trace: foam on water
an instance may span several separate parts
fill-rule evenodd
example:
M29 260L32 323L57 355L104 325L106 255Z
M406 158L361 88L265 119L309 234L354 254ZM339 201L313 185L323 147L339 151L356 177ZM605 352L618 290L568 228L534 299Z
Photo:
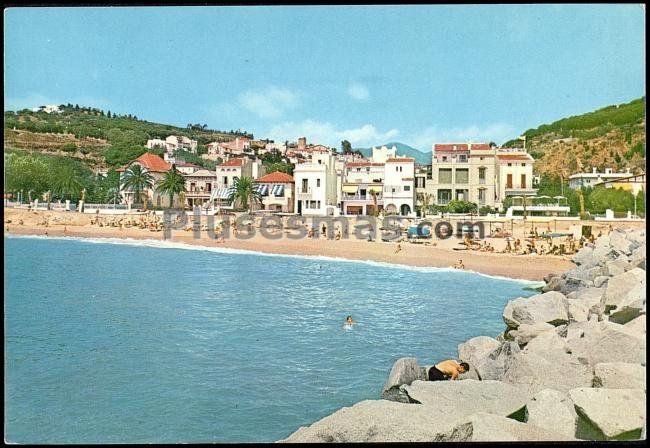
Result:
M489 278L517 282L534 287L543 286L544 282L495 275L491 275L468 269L460 270L450 267L413 266L404 264L383 262L372 260L363 260L317 255L281 254L258 251L220 247L203 246L165 240L123 238L79 237L68 237L33 235L8 235L7 238L25 238L67 240L71 240L99 244L111 244L148 247L163 249L174 249L215 252L216 253L238 255L256 255L270 257L298 258L329 262L356 263L392 269L400 269L426 273L443 272L453 273L458 275L471 274Z

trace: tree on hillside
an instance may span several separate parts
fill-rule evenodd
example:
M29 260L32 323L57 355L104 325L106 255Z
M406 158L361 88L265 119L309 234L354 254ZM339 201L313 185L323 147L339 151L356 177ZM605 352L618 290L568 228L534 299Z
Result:
M348 140L344 140L341 142L341 146L342 154L348 154L352 153L352 148L351 144Z
M234 188L228 199L233 205L239 203L242 208L249 211L255 202L261 203L261 196L255 188L255 185L252 178L248 177L244 177L240 178L236 178L234 184Z
M133 197L134 202L143 200L143 194L147 188L151 188L154 183L154 177L138 163L133 164L124 172L121 190L124 191L128 190L132 192L134 196ZM144 208L147 209L147 200L144 198Z
M173 204L174 196L185 192L185 179L173 164L171 170L167 171L164 178L156 188L156 191L162 194L167 194L169 197L169 208L173 208ZM185 204L181 204L181 208L183 208Z

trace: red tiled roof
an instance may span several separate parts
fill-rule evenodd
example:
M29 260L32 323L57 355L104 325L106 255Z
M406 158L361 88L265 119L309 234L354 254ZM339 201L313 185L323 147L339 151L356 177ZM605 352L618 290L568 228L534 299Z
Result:
M468 146L467 144L459 143L458 144L454 143L451 143L447 144L435 144L434 147L434 152L437 151L465 151L469 150Z
M387 163L405 163L414 162L415 160L414 158L406 157L404 158L389 158L387 159Z
M255 180L255 182L260 183L292 183L295 181L291 175L278 171L265 175Z
M236 166L241 166L244 164L244 160L241 158L233 158L235 159L231 159L221 164L220 166L229 166L227 167Z
M477 143L475 144L471 144L470 149L473 150L490 150L491 148L489 144L481 143Z
M175 164L178 167L190 167L201 168L200 166L192 163L186 162L180 162Z
M510 160L529 161L533 161L534 159L528 154L497 154L497 158L500 160L506 160L506 161Z
M148 171L155 172L165 172L171 170L171 164L165 161L157 155L150 153L145 153L139 157L125 166L118 169L116 171L120 172L124 171L133 163L137 162L144 168Z

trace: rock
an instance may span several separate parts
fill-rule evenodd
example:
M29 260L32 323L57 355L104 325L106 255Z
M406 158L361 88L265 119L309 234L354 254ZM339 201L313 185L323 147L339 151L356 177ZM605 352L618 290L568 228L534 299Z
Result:
M584 327L584 333L582 337L566 340L567 347L572 354L587 361L591 365L607 362L621 362L645 364L645 337L639 337L623 326L612 322L595 322L588 322Z
M470 339L467 341L458 345L458 351L459 359L475 366L479 365L490 353L501 345L500 342L493 338L485 336L479 336Z
M490 380L479 381L475 380L465 380L461 381L415 381L409 386L403 387L411 399L440 413L447 413L467 416L479 412L487 412L498 415L507 416L523 412L523 408L532 396L524 389L498 381Z
M575 439L577 415L575 411L573 403L568 396L568 394L551 389L544 389L537 393L526 405L526 423L552 431L562 436L562 440L571 440Z
M627 294L631 290L637 285L645 285L646 272L642 269L638 268L634 268L634 269L610 278L606 290L605 294L601 302L603 304L606 314L608 314L610 310L616 308L621 301Z
M566 282L561 276L555 276L557 277L552 277L550 280L542 289L543 292L555 291L559 291L565 286Z
M630 321L623 325L623 330L630 335L640 338L646 338L646 316L647 315L643 314L638 317Z
M567 311L568 305L566 297L562 294L554 291L544 293L527 298L519 298L508 302L503 313L503 318L507 326L516 329L521 323L532 324L539 322L545 322L555 326L568 323L568 315Z
M594 279L593 283L595 288L600 288L603 286L605 286L609 279L609 276L598 276Z
M518 343L520 347L522 347L529 343L532 339L536 337L541 333L556 328L552 325L544 322L538 322L533 324L522 324L515 330L513 330L509 333L514 337L514 341Z
M516 354L520 352L520 347L515 341L504 341L495 349L479 362L475 365L475 369L482 380L497 380L501 379L510 366Z
M569 392L569 397L573 401L578 417L576 437L581 439L594 440L631 440L640 438L646 415L645 408L645 392L641 389L577 388Z
M575 291L576 293L575 299L586 303L590 306L596 305L600 305L606 290L606 288L588 287L590 288L582 288Z
M301 427L295 432L279 442L337 442L341 443L384 442L429 442L433 440L443 432L448 432L458 420L455 409L451 412L443 412L421 405L400 403L384 400L364 400L351 407L345 407L322 419L306 427ZM431 418L434 413L436 418Z
M531 424L523 423L502 416L481 412L468 417L469 418L454 426L452 430L437 437L435 441L454 442L493 442L516 441L549 441L568 440L565 436L551 430L535 426Z
M641 284L637 284L621 299L616 308L610 311L609 321L620 324L624 324L636 318L645 310L646 296L645 281Z
M422 380L426 379L422 374L416 358L408 357L398 359L395 363L394 363L387 380L382 389L382 398L384 399L408 403L408 397L406 397L401 393L400 386L404 384L411 384L414 380L418 379Z
M593 281L597 276L607 275L607 270L600 266L593 266L589 267L579 266L571 270L566 272L566 278L567 282L571 279L575 280L579 280L586 284L590 284L593 285Z
M589 316L590 309L591 307L586 303L582 301L574 300L569 301L568 311L569 319L572 321L587 321Z
M583 247L573 256L572 261L577 265L590 266L588 267L595 266L599 261L593 257L594 248L593 250L591 247Z
M599 260L599 264L603 264L609 260L614 260L621 256L626 256L623 252L618 251L608 246L609 247L597 247L594 249L593 256L595 259Z
M633 250L631 256L630 254L629 260L631 264L635 265L641 261L646 259L646 249L645 242L644 244L637 248Z
M646 370L644 366L637 364L616 362L614 363L599 363L595 365L594 372L593 387L599 387L611 389L625 389L629 388L646 390Z
M610 234L610 247L615 250L625 253L627 255L631 255L632 251L639 246L638 242L627 239L625 232L619 231L615 231Z
M607 273L603 275L615 276L619 275L635 267L625 259L621 257L615 260L608 261L605 263L606 271Z
M603 236L599 237L595 240L595 244L594 244L596 249L601 248L609 248L610 246L610 239L608 235L601 235Z

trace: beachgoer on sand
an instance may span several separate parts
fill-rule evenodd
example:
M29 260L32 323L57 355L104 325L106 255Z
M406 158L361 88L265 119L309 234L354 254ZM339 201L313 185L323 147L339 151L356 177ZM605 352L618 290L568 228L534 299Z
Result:
M396 249L394 253L396 254L400 252L401 251L401 247L400 243L398 243Z
M459 259L457 263L452 266L453 268L458 269L465 269L465 267L463 263L462 259Z
M469 364L465 362L458 362L454 360L445 360L431 367L427 373L427 377L429 381L456 380L459 374L467 372L470 370Z

